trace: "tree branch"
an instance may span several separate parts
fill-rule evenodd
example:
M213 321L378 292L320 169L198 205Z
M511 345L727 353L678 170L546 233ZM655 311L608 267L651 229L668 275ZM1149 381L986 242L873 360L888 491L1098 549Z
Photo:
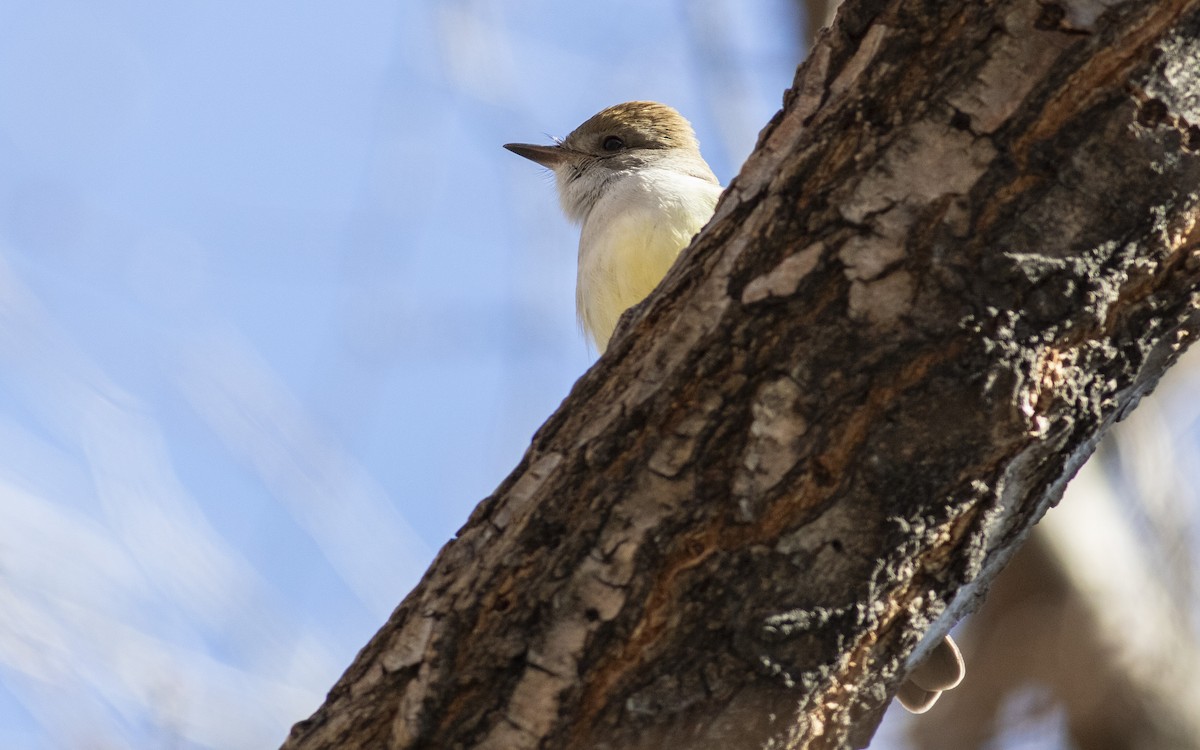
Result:
M1136 404L1194 336L1198 327L1200 136L1200 0L955 3L850 1L821 39L710 223L633 321L539 432L517 470L476 511L310 719L295 726L285 748L703 748L836 747L866 743L909 661L976 604L988 582L1089 454L1103 430Z

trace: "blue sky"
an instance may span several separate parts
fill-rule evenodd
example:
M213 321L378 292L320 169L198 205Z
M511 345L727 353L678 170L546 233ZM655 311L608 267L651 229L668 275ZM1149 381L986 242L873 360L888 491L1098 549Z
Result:
M549 176L499 146L563 135L599 108L646 97L671 103L693 120L709 160L724 182L732 177L793 77L800 23L784 0L695 3L274 2L152 3L133 0L4 0L0 16L0 747L264 747L280 743L292 721L304 718L472 509L515 465L531 436L594 358L578 330L572 309L576 231L561 218Z

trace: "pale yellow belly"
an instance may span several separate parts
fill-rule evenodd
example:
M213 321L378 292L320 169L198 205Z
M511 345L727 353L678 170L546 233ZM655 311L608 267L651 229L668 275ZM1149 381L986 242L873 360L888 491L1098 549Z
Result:
M577 292L577 306L581 323L600 351L604 351L622 313L645 298L663 278L680 252L709 217L674 217L674 221L664 221L662 216L652 217L642 214L612 221L600 231L592 232L582 237Z

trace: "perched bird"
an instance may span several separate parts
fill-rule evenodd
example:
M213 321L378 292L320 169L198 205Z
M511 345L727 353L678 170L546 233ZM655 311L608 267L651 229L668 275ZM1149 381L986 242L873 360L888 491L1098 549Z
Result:
M636 101L615 105L598 112L555 145L506 144L504 148L553 170L562 207L571 221L581 224L576 293L578 318L600 351L604 352L623 311L640 302L656 287L682 250L711 217L723 188L702 156L692 125L672 107L654 102ZM947 635L912 671L896 695L904 707L917 714L928 710L944 690L957 686L966 671L958 648Z
M595 114L556 145L506 144L507 149L553 170L563 210L572 221L582 224L579 246L576 297L579 320L600 351L604 351L622 312L644 299L657 286L680 252L711 217L723 188L702 156L691 124L674 109L660 103L638 101L615 105Z

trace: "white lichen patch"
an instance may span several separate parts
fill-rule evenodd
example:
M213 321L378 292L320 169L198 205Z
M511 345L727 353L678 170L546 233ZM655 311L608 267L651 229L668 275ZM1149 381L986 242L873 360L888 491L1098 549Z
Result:
M815 268L825 247L821 242L817 242L786 258L767 273L753 279L744 288L741 299L743 304L749 304L773 297L784 297L794 294L801 280Z
M1200 40L1184 35L1175 35L1159 44L1163 61L1162 81L1152 77L1146 81L1146 94L1160 100L1165 104L1172 119L1183 118L1185 129L1188 124L1200 124L1200 94L1196 93L1196 82L1200 75L1197 71L1196 61L1200 55Z
M947 195L961 195L969 191L995 156L994 148L988 140L976 138L971 133L951 128L948 124L923 121L912 125L896 144L891 147L881 163L872 168L852 189L850 196L838 201L839 209L844 218L856 224L865 224L871 215L897 205L907 205L919 208Z
M856 281L851 284L849 295L849 310L851 318L882 327L890 327L911 310L915 291L915 283L911 274L904 270L899 270L873 282Z
M752 420L740 467L734 477L733 492L747 513L753 514L750 508L760 495L776 486L782 479L801 459L800 438L807 432L807 422L799 411L799 402L804 392L794 380L784 377L764 384L757 393L751 406Z

